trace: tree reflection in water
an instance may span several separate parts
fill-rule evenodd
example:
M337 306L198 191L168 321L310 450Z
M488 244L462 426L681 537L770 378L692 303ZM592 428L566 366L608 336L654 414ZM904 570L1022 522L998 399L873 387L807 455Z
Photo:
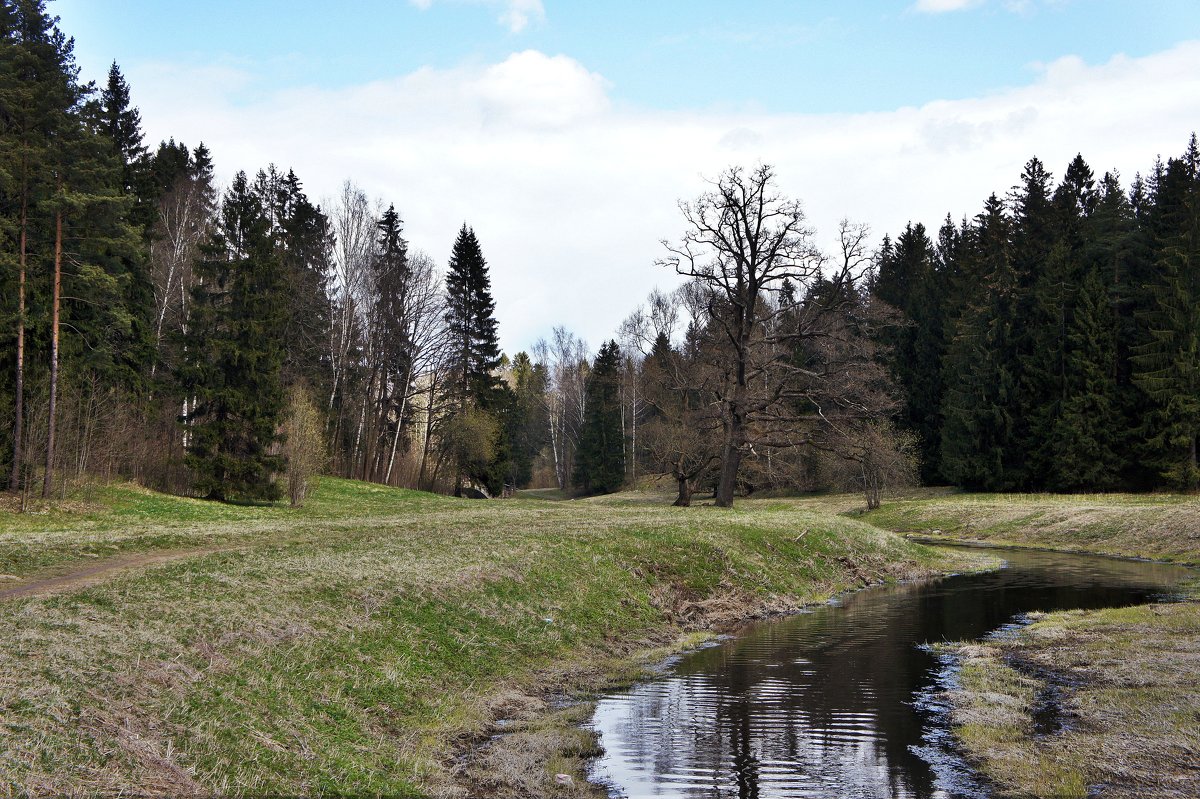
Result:
M852 595L843 602L780 621L753 625L736 639L683 657L665 676L601 700L593 720L607 753L595 765L595 777L626 797L891 797L921 799L966 799L986 795L960 767L931 767L927 737L944 720L916 697L929 691L937 675L937 659L919 645L929 642L980 638L1029 611L1129 605L1170 592L1188 573L1179 567L1053 553L1005 552L1010 567L992 573L952 577L929 583L872 589Z

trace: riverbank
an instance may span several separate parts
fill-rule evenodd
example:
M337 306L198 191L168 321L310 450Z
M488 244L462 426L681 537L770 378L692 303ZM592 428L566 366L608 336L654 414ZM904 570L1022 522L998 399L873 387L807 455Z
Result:
M221 505L169 497L127 486L108 487L41 514L0 513L0 552L9 595L0 604L0 792L19 795L362 794L464 796L470 789L497 795L590 795L577 766L595 743L577 729L564 699L631 674L658 647L674 647L695 633L798 607L865 584L934 574L966 563L856 520L832 516L797 501L747 501L734 510L670 508L660 497L628 495L574 502L527 500L473 502L328 479L306 509ZM515 730L514 746L480 747L498 732ZM571 775L570 786L554 782L557 773Z
M970 760L996 785L1000 796L1088 797L1098 790L1106 797L1200 797L1200 677L1200 594L1194 584L1182 603L1035 615L1031 624L989 641L944 647L958 659L960 687L949 694L956 733ZM864 518L892 530L991 543L1197 563L1200 559L1200 501L1196 497L1115 495L1083 496L953 494L913 498L888 505Z
M1035 618L1034 623L998 640L953 648L960 661L959 689L951 693L955 731L973 761L997 787L999 796L1081 798L1096 795L1124 799L1200 796L1200 692L1200 605L1194 604L1157 604L1111 610L1062 612Z
M1168 494L1121 494L1073 495L1033 494L975 494L928 490L884 503L884 507L861 516L865 521L896 532L920 534L929 538L984 543L993 546L1011 545L1200 564L1200 498L1192 495Z

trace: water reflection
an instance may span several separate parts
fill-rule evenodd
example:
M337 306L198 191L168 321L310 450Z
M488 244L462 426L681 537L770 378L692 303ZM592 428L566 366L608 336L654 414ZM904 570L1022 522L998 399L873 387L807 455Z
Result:
M875 589L850 596L844 603L781 621L756 625L735 640L686 656L661 678L600 701L593 721L607 753L596 764L594 777L613 786L616 794L628 797L892 797L971 799L982 792L950 764L931 765L928 745L935 713L917 699L935 680L937 661L920 643L979 638L1029 611L1131 605L1168 592L1188 573L1179 567L1048 553L1006 552L1009 568L983 575L956 576L928 584Z

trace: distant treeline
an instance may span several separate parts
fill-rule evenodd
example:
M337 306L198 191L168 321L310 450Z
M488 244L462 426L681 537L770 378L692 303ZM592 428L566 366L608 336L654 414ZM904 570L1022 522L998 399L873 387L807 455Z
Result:
M0 0L0 486L44 496L90 476L122 476L168 490L225 500L275 499L285 489L299 503L316 472L454 493L497 492L531 485L592 492L614 491L648 473L671 475L682 505L700 488L728 505L736 492L858 486L876 504L883 489L919 470L926 481L989 489L1196 488L1200 403L1200 181L1196 143L1125 190L1113 174L1096 181L1081 158L1072 162L1058 187L1035 159L1008 200L993 196L974 220L946 221L935 242L916 224L871 256L865 225L842 224L840 253L830 257L815 248L799 202L778 195L771 167L727 171L705 195L683 205L686 232L659 263L689 278L677 292L652 294L595 354L566 328L510 358L500 352L488 264L472 227L463 224L444 267L406 244L400 212L347 183L328 209L311 202L296 174L270 166L217 190L211 152L170 140L148 150L128 85L115 63L100 89L80 81L69 41L39 0Z
M920 436L922 478L976 489L1072 491L1198 487L1197 442L1200 437L1200 151L1194 134L1184 153L1135 177L1127 190L1111 171L1098 179L1081 156L1071 161L1057 185L1039 159L1027 162L1019 183L1005 199L992 194L977 217L957 224L948 217L933 241L922 224L911 224L893 241L885 239L877 260L873 294L902 311L909 324L887 332L890 366L906 397L900 423Z

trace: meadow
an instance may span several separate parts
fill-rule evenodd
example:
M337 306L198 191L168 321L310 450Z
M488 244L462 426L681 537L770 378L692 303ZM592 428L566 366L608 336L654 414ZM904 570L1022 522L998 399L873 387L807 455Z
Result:
M129 485L104 486L39 513L0 515L5 598L0 603L0 795L206 794L463 795L591 794L579 768L594 743L581 729L573 701L632 675L666 651L754 617L791 611L853 588L961 568L965 561L830 511L831 502L779 499L740 502L736 509L671 508L667 496L635 492L572 502L536 498L475 502L328 478L305 508L227 505L162 495ZM573 776L570 787L553 782L560 772ZM508 747L488 743L502 729Z

